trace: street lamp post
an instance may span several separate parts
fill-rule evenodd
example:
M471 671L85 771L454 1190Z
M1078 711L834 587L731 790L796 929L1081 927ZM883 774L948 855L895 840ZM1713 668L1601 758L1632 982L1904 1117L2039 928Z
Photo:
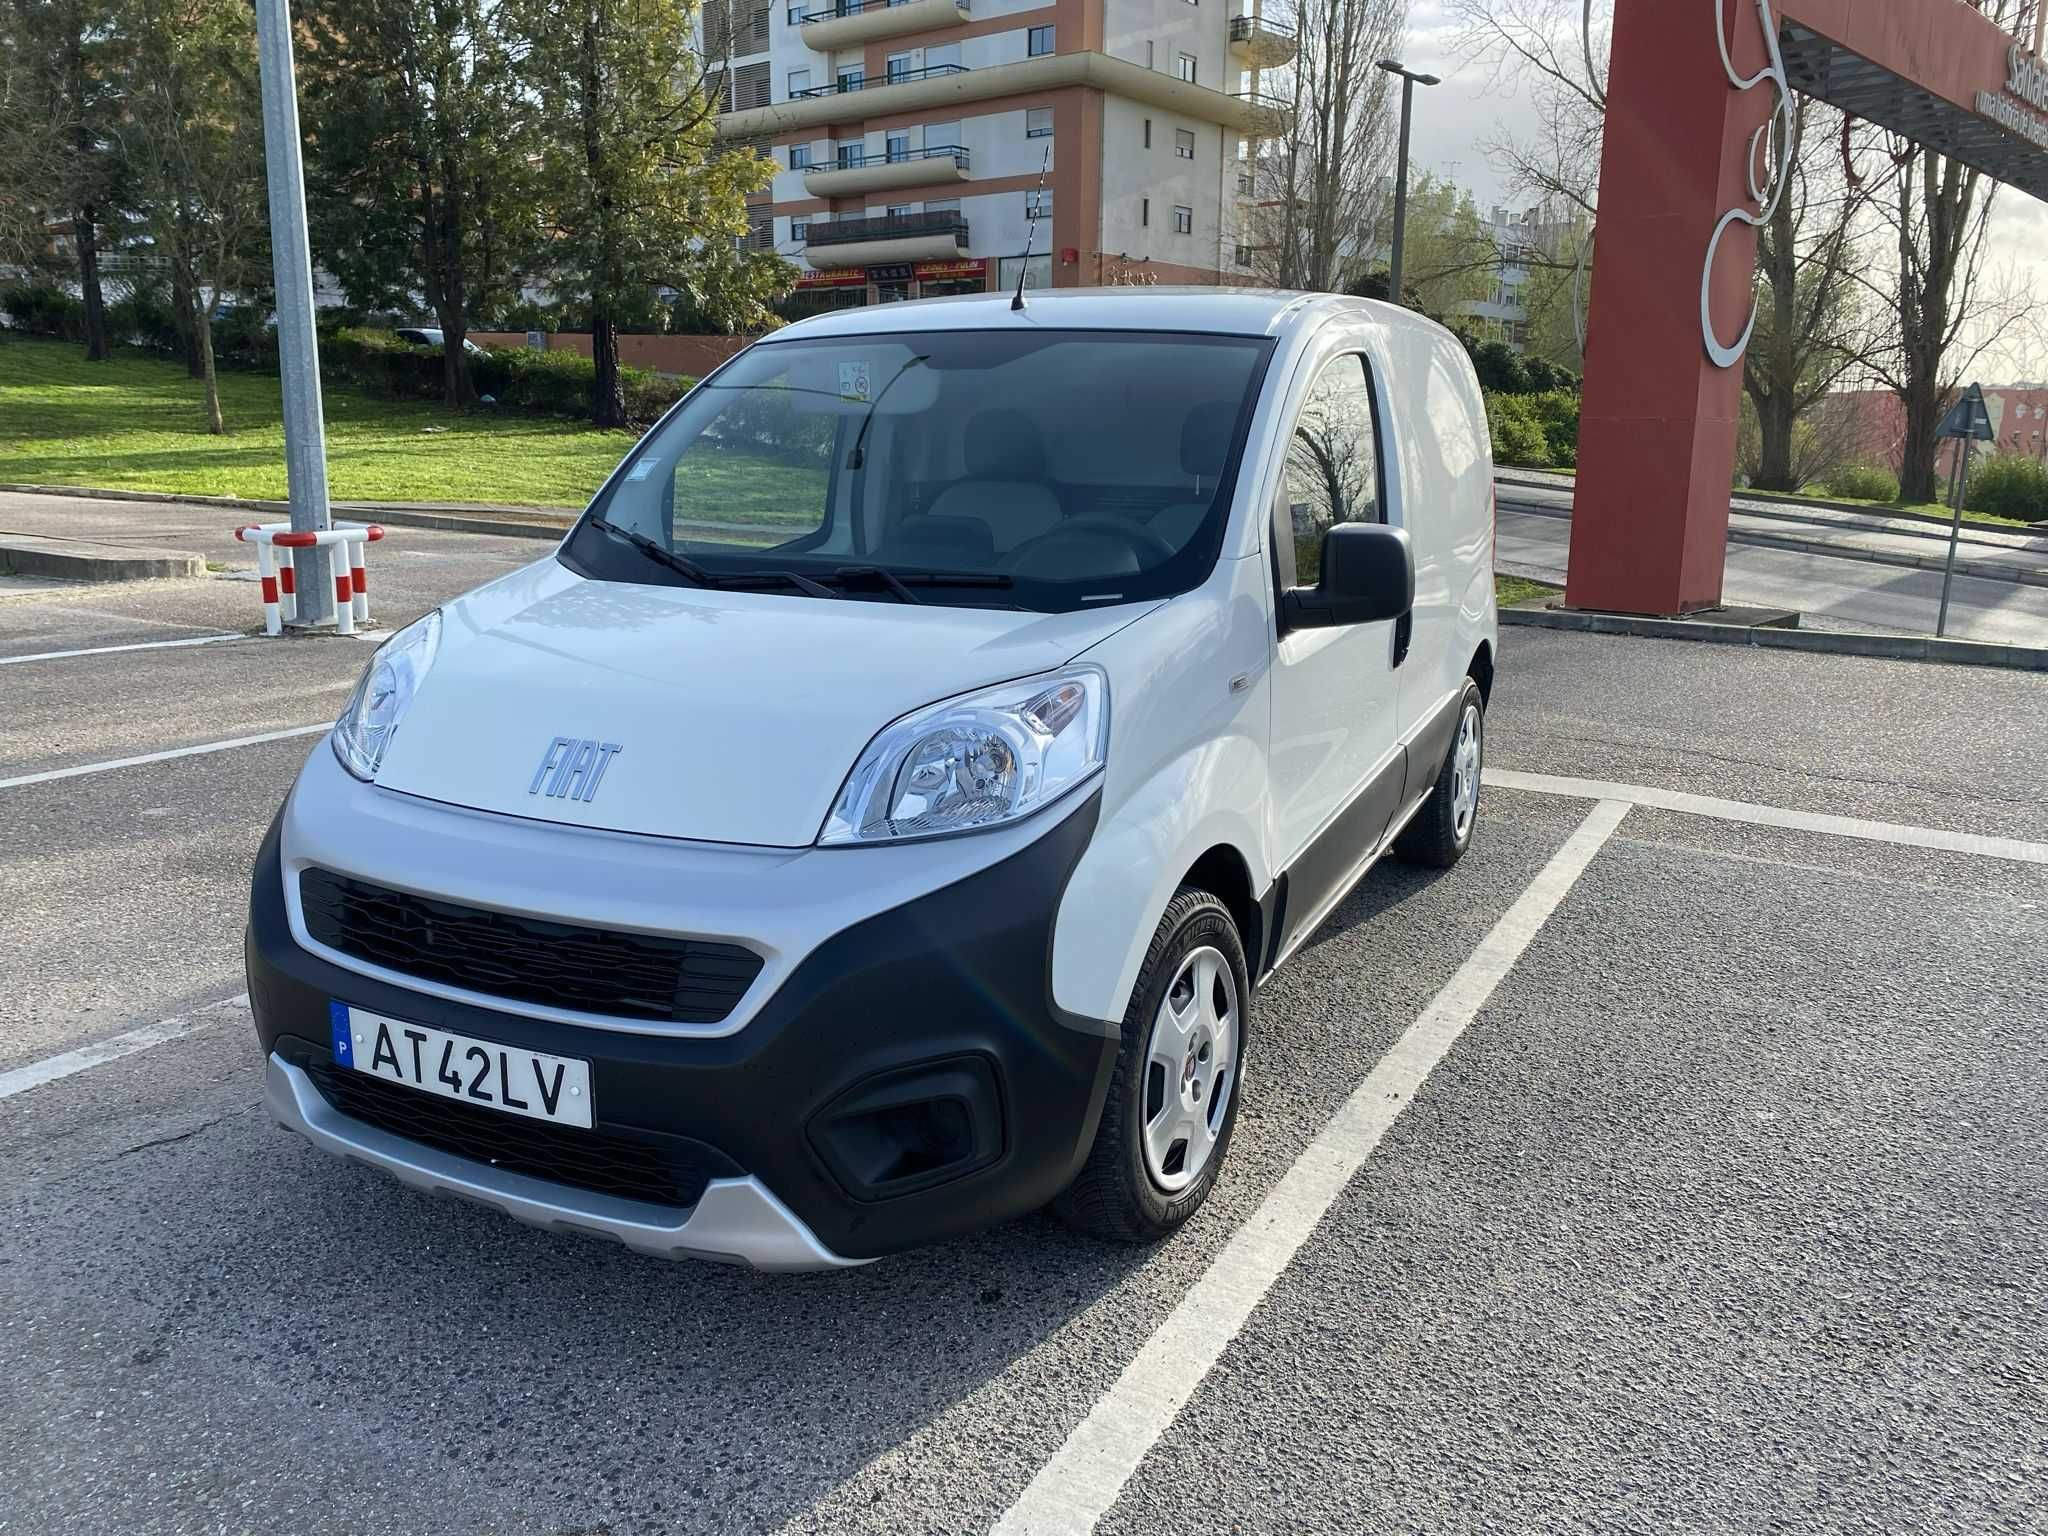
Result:
M1403 80L1389 290L1390 301L1398 305L1403 302L1403 275L1409 156L1413 93L1415 85L1433 86L1441 83L1439 77L1410 71L1398 60L1382 59L1377 67Z

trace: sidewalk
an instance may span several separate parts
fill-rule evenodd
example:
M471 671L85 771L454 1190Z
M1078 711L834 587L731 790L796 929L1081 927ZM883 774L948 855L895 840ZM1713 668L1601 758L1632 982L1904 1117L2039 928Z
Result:
M1738 496L1731 501L1730 538L1733 542L1860 560L1878 564L1937 571L1946 565L1949 530L1921 520L1808 505L1794 505ZM2048 588L2048 535L1998 529L1964 523L1958 545L1956 571L1981 578ZM1572 476L1511 468L1496 473L1504 502L1525 513L1569 519ZM1530 500L1530 492L1541 493L1541 500Z

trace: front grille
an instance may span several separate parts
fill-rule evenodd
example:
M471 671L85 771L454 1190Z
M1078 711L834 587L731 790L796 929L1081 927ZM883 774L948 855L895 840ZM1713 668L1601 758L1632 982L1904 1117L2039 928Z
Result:
M713 1148L686 1138L643 1132L630 1135L604 1130L587 1131L479 1108L372 1077L307 1052L299 1062L326 1100L343 1115L419 1144L513 1172L598 1193L678 1208L694 1207L712 1178L738 1176L741 1170Z
M577 926L414 895L310 867L299 875L301 901L308 933L323 946L405 975L491 995L587 1013L640 1020L692 1024L718 1023L729 1015L763 966L762 957L741 946Z

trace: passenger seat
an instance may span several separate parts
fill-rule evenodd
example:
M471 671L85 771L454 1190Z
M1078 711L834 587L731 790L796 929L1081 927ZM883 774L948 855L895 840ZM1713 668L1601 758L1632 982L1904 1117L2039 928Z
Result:
M1196 480L1196 489L1208 492L1208 499L1170 504L1154 514L1146 526L1177 550L1186 546L1210 508L1218 481L1229 455L1236 422L1237 406L1231 401L1203 403L1192 410L1183 425L1180 447L1181 469Z
M1045 447L1035 422L1019 411L998 409L980 412L968 420L962 450L969 478L946 488L930 508L931 519L974 521L986 526L996 555L1002 555L1056 527L1062 518L1062 506L1045 481Z

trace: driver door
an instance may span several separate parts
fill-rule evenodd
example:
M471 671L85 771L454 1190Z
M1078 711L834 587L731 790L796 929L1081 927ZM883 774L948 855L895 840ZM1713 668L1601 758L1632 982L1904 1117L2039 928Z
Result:
M1377 846L1398 804L1405 774L1395 706L1396 620L1338 627L1297 630L1279 634L1273 674L1270 771L1273 847L1287 873L1286 938L1318 919ZM1380 441L1367 358L1355 351L1328 358L1305 394L1288 440L1281 489L1272 515L1276 591L1317 583L1324 535L1337 521L1384 522Z

